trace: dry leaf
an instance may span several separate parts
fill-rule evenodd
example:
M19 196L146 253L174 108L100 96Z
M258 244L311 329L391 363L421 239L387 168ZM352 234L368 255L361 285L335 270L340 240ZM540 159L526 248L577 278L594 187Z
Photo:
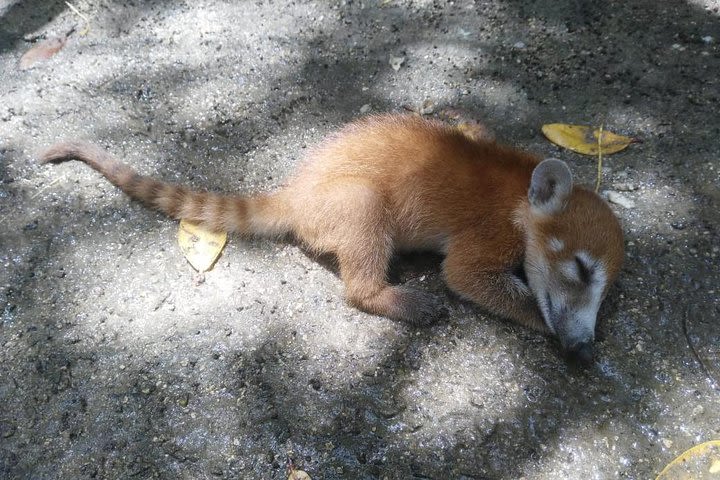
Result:
M305 472L301 470L297 470L293 469L290 474L288 478L288 480L311 480L311 477Z
M542 130L545 136L552 142L558 145L582 154L597 156L601 147L603 154L610 154L618 152L624 149L632 143L638 143L637 139L615 134L606 130L594 129L591 127L557 123L543 125Z
M225 246L227 239L227 232L213 232L205 229L194 223L183 220L180 223L178 233L178 242L184 255L188 261L197 271L202 272L209 270L217 259Z
M717 474L720 472L720 440L706 442L691 448L683 453L666 466L655 480L676 480L681 479L704 480L715 480L719 478Z
M32 68L39 62L45 61L53 56L63 48L67 41L67 37L63 36L64 37L55 37L49 38L37 44L25 53L20 59L19 66L20 70L26 70Z

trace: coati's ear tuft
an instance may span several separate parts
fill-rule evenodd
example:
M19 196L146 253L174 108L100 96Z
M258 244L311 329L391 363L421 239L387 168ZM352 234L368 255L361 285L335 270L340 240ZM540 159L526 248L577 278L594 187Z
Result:
M530 204L537 212L548 215L556 214L562 211L565 207L568 198L572 190L572 175L566 163L558 159L552 158L547 158L537 165L532 174L530 186L528 192L528 197Z

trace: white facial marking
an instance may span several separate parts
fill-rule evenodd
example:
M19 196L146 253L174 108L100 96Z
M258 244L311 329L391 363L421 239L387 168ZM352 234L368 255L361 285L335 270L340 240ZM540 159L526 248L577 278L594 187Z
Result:
M556 237L551 237L548 242L548 246L549 250L555 253L557 253L561 252L564 248L564 242Z
M598 263L587 251L581 250L576 252L575 256L579 258L583 263L583 264L589 268L593 267Z
M577 264L573 261L568 261L560 263L559 269L564 276L569 279L574 280L579 280L580 278Z
M527 295L531 293L528 287L523 281L518 278L514 276L512 276L511 281L517 292L523 295Z
M593 266L593 280L590 284L589 289L589 300L585 308L577 312L577 318L578 324L587 329L594 330L598 311L602 300L602 296L606 286L607 281L607 277L604 266L600 263L596 261L586 252L579 252L578 255L585 264Z

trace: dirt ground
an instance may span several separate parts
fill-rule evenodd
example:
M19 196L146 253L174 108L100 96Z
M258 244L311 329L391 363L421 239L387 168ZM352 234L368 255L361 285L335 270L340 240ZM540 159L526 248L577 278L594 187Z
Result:
M599 2L571 0L164 1L72 1L89 25L62 1L0 1L0 478L181 478L286 479L288 458L316 479L650 479L682 450L720 436L720 359L720 16L718 0L638 0ZM556 148L543 138L539 126L550 121L597 125L644 140L605 160L603 190L622 197L613 207L624 224L627 254L620 280L601 310L597 362L586 371L566 363L553 340L488 315L451 295L442 284L436 257L418 255L397 260L394 281L417 283L441 296L451 313L445 323L418 330L346 307L337 274L290 243L233 238L214 269L201 278L188 266L176 243L177 224L133 202L80 162L42 167L35 160L39 150L60 139L85 139L106 147L142 172L200 188L227 192L264 190L279 185L308 148L341 124L365 114L424 107L429 117L452 108L490 124L501 141L569 162L581 183L593 184L596 160ZM19 70L20 56L44 38L73 30L64 50L29 70ZM397 71L389 63L404 58Z

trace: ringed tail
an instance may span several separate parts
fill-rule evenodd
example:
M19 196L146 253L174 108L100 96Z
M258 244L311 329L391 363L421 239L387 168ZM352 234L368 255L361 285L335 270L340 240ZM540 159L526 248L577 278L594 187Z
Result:
M106 151L93 144L73 141L54 144L40 155L40 163L58 163L73 159L81 161L100 173L130 197L164 213L174 219L183 219L198 223L209 230L233 232L252 235L282 235L290 231L288 212L289 206L282 191L254 196L226 195L192 190L187 187L157 180L141 174Z

